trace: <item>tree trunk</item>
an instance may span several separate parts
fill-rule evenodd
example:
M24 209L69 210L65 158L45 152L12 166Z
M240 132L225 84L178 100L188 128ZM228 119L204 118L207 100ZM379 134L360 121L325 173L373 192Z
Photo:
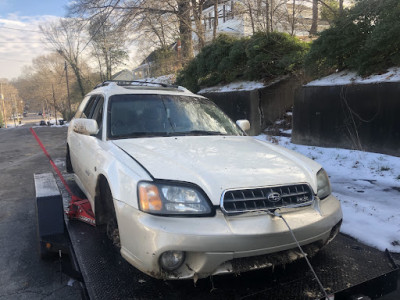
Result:
M309 33L311 35L315 35L317 34L318 26L318 0L313 0L312 15L312 24Z
M178 0L178 10L177 14L179 22L179 28L182 47L182 51L183 63L184 64L193 58L192 34L191 23L190 8L190 4L189 0Z
M81 73L78 67L74 62L70 61L67 60L69 64L70 64L73 71L76 77L78 86L82 97L84 97L86 93L83 85L83 81L82 78Z
M273 29L273 23L274 7L274 0L269 0L271 1L270 6L270 30L272 33Z
M247 3L249 12L250 20L252 28L252 32L254 35L255 31L255 27L253 15L253 12L251 3L248 1Z
M199 4L197 4L197 0L192 0L192 5L193 17L195 22L196 30L196 34L198 38L198 42L199 52L205 45L205 38L204 25L202 24L203 18L202 14L203 6L202 1L201 0Z
M266 6L265 7L266 23L266 32L269 33L270 31L270 13L269 0L266 0L265 3Z
M293 36L294 34L296 21L295 20L295 14L296 0L293 0L292 14L291 31L291 35Z
M214 19L213 36L213 40L215 39L217 35L218 19L218 0L215 0L214 5Z

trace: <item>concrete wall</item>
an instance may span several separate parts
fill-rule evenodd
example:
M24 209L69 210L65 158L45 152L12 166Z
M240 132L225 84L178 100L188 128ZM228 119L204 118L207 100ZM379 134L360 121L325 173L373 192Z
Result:
M293 126L292 141L299 144L356 149L393 155L400 156L400 83L379 83L375 84L350 85L342 86L328 86L324 87L314 86L304 87L296 94L293 115Z
M293 102L295 91L301 86L299 81L293 77L286 77L281 80L271 84L264 88L250 91L213 92L205 93L201 94L210 99L220 107L229 117L235 121L239 119L249 119L251 126L251 130L247 133L251 135L259 135L267 125L271 124L285 113L287 109L293 106Z

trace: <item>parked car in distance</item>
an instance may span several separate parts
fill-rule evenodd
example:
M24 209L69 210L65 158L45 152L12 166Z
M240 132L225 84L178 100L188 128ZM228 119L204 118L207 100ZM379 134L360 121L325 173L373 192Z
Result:
M45 121L43 120L41 120L39 124L40 126L44 126L47 125Z
M332 195L328 175L318 163L299 154L268 142L258 140L245 134L250 127L248 120L232 121L212 102L181 87L146 83L109 81L99 85L84 98L68 129L66 162L67 170L75 173L76 182L85 193L93 208L97 226L105 226L109 237L125 259L139 270L155 278L170 279L195 279L223 273L236 273L268 267L278 263L277 256L285 263L301 256L297 255L296 243L281 216L285 218L296 238L309 255L314 254L335 237L340 228L342 213L339 201Z

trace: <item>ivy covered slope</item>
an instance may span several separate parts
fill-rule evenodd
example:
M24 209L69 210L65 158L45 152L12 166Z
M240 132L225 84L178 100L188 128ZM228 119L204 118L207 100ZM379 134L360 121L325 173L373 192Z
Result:
M323 31L318 39L314 41L306 58L306 72L314 76L318 77L329 74L337 70L347 69L357 71L359 75L364 76L385 71L387 68L400 65L400 0L363 0L357 2L353 8L344 11L336 20L331 28Z
M308 44L300 41L296 38L284 33L265 33L259 32L248 38L243 38L239 39L225 35L221 35L209 45L203 48L199 54L177 75L177 83L186 87L196 93L200 88L212 86L222 83L228 83L237 80L251 80L270 79L277 76L289 74L302 68L304 62L304 58L309 48Z

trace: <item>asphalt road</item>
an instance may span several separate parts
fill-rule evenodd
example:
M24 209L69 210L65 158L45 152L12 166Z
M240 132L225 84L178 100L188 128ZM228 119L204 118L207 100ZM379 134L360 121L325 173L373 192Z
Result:
M57 127L37 126L41 116L31 115L22 122L26 124L18 128L0 129L0 267L0 300L5 299L80 299L80 291L77 284L71 284L71 280L64 274L60 273L60 268L57 261L40 261L37 248L35 216L35 193L33 177L33 173L41 173L52 172L51 166L29 130L29 126L36 126L35 130L53 159L60 168L64 169L65 145L67 127ZM399 299L399 290L385 297L384 299Z
M28 120L24 120L27 126L6 129L0 128L0 267L0 299L80 299L80 291L77 284L72 284L70 278L60 272L58 261L42 261L39 257L37 248L35 214L35 194L33 174L51 172L51 167L29 130L29 126L37 125L38 119L32 117L30 125ZM53 160L63 160L65 155L65 143L67 127L51 128L45 126L35 129L45 145Z

